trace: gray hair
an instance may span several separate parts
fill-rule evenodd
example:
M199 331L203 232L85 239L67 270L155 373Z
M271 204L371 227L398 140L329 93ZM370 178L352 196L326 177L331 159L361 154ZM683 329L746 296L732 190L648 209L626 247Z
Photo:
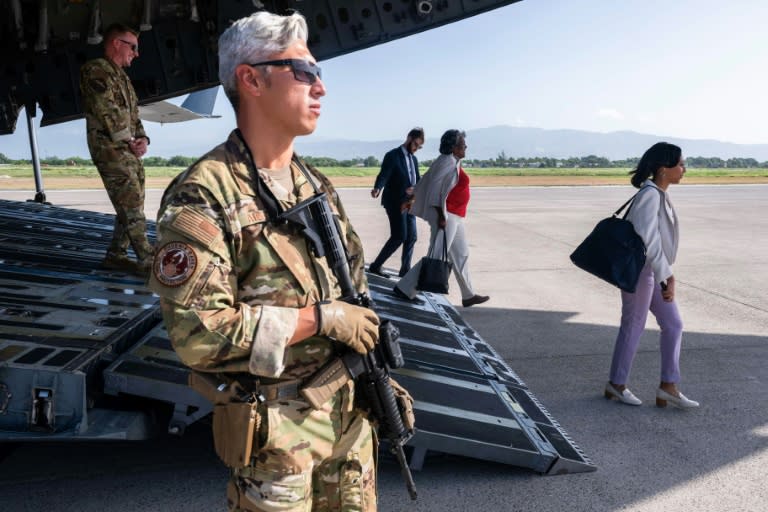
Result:
M259 11L247 17L237 20L220 35L218 44L219 64L219 79L227 97L237 112L238 101L237 82L235 70L239 65L267 60L273 54L283 52L297 41L307 42L308 32L305 18L297 12L287 16L278 15L264 11Z

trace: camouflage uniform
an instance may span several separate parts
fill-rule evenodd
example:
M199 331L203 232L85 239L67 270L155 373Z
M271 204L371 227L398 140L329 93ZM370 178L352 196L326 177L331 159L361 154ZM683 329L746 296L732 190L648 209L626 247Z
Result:
M158 216L158 248L148 284L160 296L163 315L172 344L184 363L197 371L215 372L222 378L250 379L270 383L307 378L338 353L342 345L324 336L313 336L297 344L286 346L296 327L299 308L341 296L340 288L325 259L313 257L305 237L287 225L270 223L263 205L255 191L248 151L235 131L224 144L218 146L173 181L164 195ZM230 511L376 510L376 495L374 458L375 446L369 421L354 405L354 385L350 381L317 411L300 399L280 399L260 404L261 429L250 465L233 470L227 493ZM329 180L310 167L311 177L328 195L349 252L352 277L358 292L367 291L361 242L354 231ZM314 189L294 163L290 166L296 189L289 192L262 172L261 177L285 209L314 195Z
M113 238L107 254L125 255L130 244L140 261L152 255L152 248L147 239L144 209L145 187L145 175L141 160L131 152L127 142L133 138L147 137L138 115L138 100L129 78L123 69L106 58L98 58L85 63L81 68L80 86L86 120L88 146L92 159L98 170L117 215L115 222Z

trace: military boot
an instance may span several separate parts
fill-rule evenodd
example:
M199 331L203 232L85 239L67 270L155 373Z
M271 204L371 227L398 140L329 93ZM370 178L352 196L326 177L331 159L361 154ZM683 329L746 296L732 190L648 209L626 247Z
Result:
M144 258L138 262L140 269L140 276L147 278L152 269L153 261L153 256L151 255Z
M113 270L125 272L144 277L148 276L149 270L149 266L151 266L151 258L149 258L149 264L131 259L124 253L120 253L108 252L102 262L101 267L108 270Z

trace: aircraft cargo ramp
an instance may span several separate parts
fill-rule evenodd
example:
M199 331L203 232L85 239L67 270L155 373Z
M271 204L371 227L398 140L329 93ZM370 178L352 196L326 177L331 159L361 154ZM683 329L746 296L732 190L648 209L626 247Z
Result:
M0 206L0 405L0 440L43 440L69 438L92 439L138 439L148 437L146 413L127 410L102 408L102 370L118 355L134 344L149 329L158 322L156 299L143 285L139 278L97 269L111 237L114 216L47 206L38 203L1 201Z
M210 404L185 385L188 371L178 360L163 329L156 299L138 278L98 268L111 235L114 216L27 202L0 201L0 438L0 442L17 441L144 439L164 430L177 434L210 412ZM419 469L432 451L527 467L544 475L589 471L597 469L515 373L441 295L421 294L422 304L405 303L392 296L393 280L370 274L369 283L378 314L399 326L406 365L394 375L414 396L418 431L408 444L411 449L410 466Z

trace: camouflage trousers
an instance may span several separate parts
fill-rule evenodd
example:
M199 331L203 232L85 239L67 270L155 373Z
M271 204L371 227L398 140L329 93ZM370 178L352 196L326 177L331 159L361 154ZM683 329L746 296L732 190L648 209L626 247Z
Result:
M145 173L141 161L132 155L128 157L122 151L123 157L112 160L94 160L106 190L116 213L113 236L107 253L119 254L125 254L130 246L134 251L139 261L152 255L153 251L147 237L146 222L144 211L145 189Z
M271 512L275 511L312 512L376 512L375 458L376 446L371 426L363 414L353 407L353 385L351 381L319 410L314 410L305 402L297 400L282 400L264 404L261 411L262 419L259 436L260 448L254 455L250 466L233 470L227 491L228 507L231 512Z

